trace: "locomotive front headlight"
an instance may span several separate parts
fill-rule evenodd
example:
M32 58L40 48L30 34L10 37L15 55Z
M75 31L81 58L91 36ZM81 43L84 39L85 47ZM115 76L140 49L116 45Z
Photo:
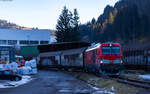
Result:
M122 59L120 63L121 63L122 65L123 61Z
M100 62L102 65L103 61L103 60L101 60Z

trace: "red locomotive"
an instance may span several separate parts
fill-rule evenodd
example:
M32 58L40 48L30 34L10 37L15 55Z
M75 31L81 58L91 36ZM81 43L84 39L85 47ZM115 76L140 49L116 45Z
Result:
M119 75L121 74L123 70L122 59L123 55L122 57L122 48L120 44L118 43L104 43L100 44L96 44L95 46L92 46L86 50L85 55L84 62L85 60L85 70L87 71L100 73L102 75L109 75L111 76L115 75Z

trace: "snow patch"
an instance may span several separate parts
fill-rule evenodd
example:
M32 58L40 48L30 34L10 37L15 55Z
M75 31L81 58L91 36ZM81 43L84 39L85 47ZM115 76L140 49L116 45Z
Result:
M72 92L72 90L61 89L63 90L59 90L59 92L63 93Z
M75 90L76 91L72 94L91 94L89 90L87 89L80 89L82 88Z
M147 75L139 75L139 77L145 79L150 80L150 74L145 74Z
M99 88L96 87L89 84L89 86L93 88L93 89L96 91L91 94L104 94L102 93L106 94L104 93L109 94L116 94L114 92L110 92L106 90ZM114 90L114 87L112 87L112 90Z
M114 86L112 86L111 90L114 91L115 91Z
M3 84L0 84L0 88L5 88L7 87Z
M100 90L100 88L95 87L91 87L95 90Z
M101 89L101 91L97 91L91 94L114 94L116 93L109 92L106 90L102 91Z
M31 81L33 79L29 76L22 76L22 80L18 81L8 81L4 83L0 83L0 88L10 88L17 87L21 85L25 84Z

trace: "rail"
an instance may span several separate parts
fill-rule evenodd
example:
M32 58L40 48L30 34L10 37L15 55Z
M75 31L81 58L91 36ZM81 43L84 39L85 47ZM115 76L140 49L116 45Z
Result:
M110 77L110 79L115 80L122 83L132 85L138 87L145 88L146 89L150 89L150 81L143 81L132 79L120 77Z

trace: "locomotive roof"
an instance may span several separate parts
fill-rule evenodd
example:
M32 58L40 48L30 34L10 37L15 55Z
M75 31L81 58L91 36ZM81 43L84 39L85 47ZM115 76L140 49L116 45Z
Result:
M89 51L99 48L101 45L102 44L99 43L92 45L89 47L88 48L86 51L86 52Z
M107 45L113 44L115 46L121 45L118 43L114 43L110 42L108 43L103 43L101 44L99 43L92 45L89 47L88 48L86 51L86 52L89 51L94 50L98 48L102 45L105 46L109 46Z
M110 46L108 45L113 44L115 46L121 45L118 43L114 43L110 42L108 43L102 43L103 46Z

